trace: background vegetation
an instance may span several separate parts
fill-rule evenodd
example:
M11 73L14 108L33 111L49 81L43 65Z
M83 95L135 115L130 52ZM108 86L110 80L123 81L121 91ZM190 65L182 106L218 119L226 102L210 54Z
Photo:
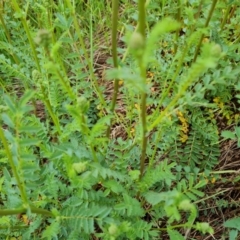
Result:
M169 239L173 240L192 239L240 239L239 201L240 117L239 47L240 33L240 2L231 0L173 0L169 1L95 0L76 1L64 0L13 0L0 2L0 79L1 89L0 102L1 120L0 137L1 141L0 156L0 239Z

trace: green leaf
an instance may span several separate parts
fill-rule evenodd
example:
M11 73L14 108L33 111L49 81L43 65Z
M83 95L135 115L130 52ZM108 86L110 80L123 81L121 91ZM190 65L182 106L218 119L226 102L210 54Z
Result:
M158 193L151 191L150 191L146 193L145 196L147 202L154 206L155 205L161 202L162 201L166 201L167 197L167 193Z
M240 138L240 127L235 127L235 132L238 138Z
M238 230L231 230L229 233L229 240L237 240L238 232Z
M11 111L12 113L16 113L17 110L15 105L12 100L8 95L4 95L4 99L6 104Z
M236 217L238 218L233 218L228 220L224 223L224 227L233 228L234 228L240 231L240 217Z
M205 180L201 180L193 187L196 189L200 188L206 185L207 183L207 181Z
M42 131L42 128L36 125L37 126L23 126L19 127L19 131L21 132L28 133L35 133L40 131L41 129Z
M21 98L19 104L19 105L22 109L23 106L24 108L25 106L36 93L34 92L36 91L30 90L26 90L24 94Z
M222 131L221 134L221 136L227 139L236 139L236 136L234 132L230 131Z
M229 233L229 240L236 240L238 235L238 230L231 230Z
M185 239L178 231L174 230L172 230L168 229L167 231L169 235L170 239L171 240L185 240Z
M5 124L12 128L15 128L15 125L11 118L5 113L3 113L2 116L2 118Z
M191 188L191 192L200 197L203 197L204 195L204 193L193 188L192 190Z
M42 142L38 139L30 138L29 139L25 138L26 139L22 139L19 144L21 145L19 146L29 146L38 145Z
M120 185L118 181L111 179L113 180L109 180L103 183L104 186L112 191L112 192L116 193L120 193L124 191L124 187L123 189L122 185Z
M53 222L48 226L47 227L43 232L42 234L42 238L45 238L49 240L55 238L53 237L57 238L57 235L60 229L60 226L58 221L55 221Z

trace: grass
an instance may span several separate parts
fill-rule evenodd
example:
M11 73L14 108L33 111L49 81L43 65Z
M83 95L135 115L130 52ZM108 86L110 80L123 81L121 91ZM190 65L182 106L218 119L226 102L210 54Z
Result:
M198 239L239 239L239 173L238 160L240 156L239 109L239 20L239 3L235 1L167 1L99 1L91 0L78 2L45 0L31 2L23 0L12 0L9 5L3 0L0 4L0 75L1 91L0 104L1 116L0 141L0 172L1 206L0 233L1 239Z

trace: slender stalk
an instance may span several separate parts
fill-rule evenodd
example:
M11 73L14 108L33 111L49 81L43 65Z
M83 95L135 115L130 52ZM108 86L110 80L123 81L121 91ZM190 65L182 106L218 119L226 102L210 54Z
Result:
M117 36L118 18L119 4L119 0L113 0L112 3L112 52L113 64L114 68L118 68L117 46ZM115 79L114 82L114 90L110 110L112 114L115 108L118 93L119 85L119 79ZM109 139L112 120L111 120L109 125L107 129L106 137Z
M28 201L25 186L22 180L21 179L14 162L9 146L4 134L2 127L0 127L0 138L2 141L4 148L6 152L7 157L14 176L17 182L20 192L21 197L24 204L24 205L29 206Z
M20 18L21 21L28 38L28 40L30 44L31 48L35 61L35 62L37 66L38 71L41 72L41 69L38 57L37 56L36 48L30 33L27 23L26 19L23 15L22 17L23 14L16 0L12 0L12 4L15 11L17 13L22 16Z
M83 113L80 113L79 118L79 119L81 123L81 127L82 131L85 135L89 137L90 131L86 123L86 121ZM93 157L93 159L95 162L99 162L97 157L96 152L92 143L91 141L88 145Z
M6 35L7 39L10 44L12 44L12 43L11 39L10 34L6 26L3 16L3 11L4 10L0 9L0 22L1 22ZM17 57L14 53L15 52L10 52L10 53L12 56L16 64L19 64L19 61Z
M1 209L0 212L0 216L14 215L21 214L25 213L26 212L26 208L19 208L17 209Z
M121 62L121 63L125 63L124 62L126 59L129 53L129 46L128 46L124 54L123 55ZM148 6L151 0L146 0L145 4L145 8ZM138 23L135 29L135 32L138 31L139 25Z
M1 227L0 225L0 229L5 229L6 231L6 229L10 230L8 229L13 230L19 230L24 228L28 228L30 226L26 225L22 225L14 226L9 227L7 224L6 226L2 225Z
M213 0L212 3L211 8L208 15L207 19L205 23L205 27L208 27L210 21L212 17L215 7L217 3L217 0ZM201 47L204 36L204 34L202 34L200 38L199 42L196 49L193 61L194 62L196 61L199 51Z
M175 38L174 49L174 53L176 54L178 47L178 41L180 30L181 29L178 29L175 34ZM178 0L178 6L177 15L177 19L180 23L181 19L182 7L181 0Z
M231 9L231 5L229 5L226 10L224 16L224 17L221 24L221 31L222 31L227 21L227 19L229 15Z
M46 216L54 217L54 214L51 212L47 210L40 208L38 208L34 206L30 205L30 209L32 213L34 213Z
M19 208L15 209L1 209L0 212L0 216L14 215L27 213L27 209L25 208ZM54 217L54 214L51 212L47 210L39 208L33 207L35 206L30 206L31 213L41 214L42 215Z
M230 16L229 14L229 18L230 20L233 16L237 8L236 4L235 6L234 4L231 9Z
M42 73L42 70L40 66L39 60L37 56L36 47L34 42L31 36L26 19L24 16L21 16L20 19L21 21L28 38L28 40L30 44L33 55L35 60L36 66L39 72ZM44 88L41 86L42 93L44 97L44 102L51 117L57 129L59 135L61 132L58 119L56 115L55 115L49 100L45 93ZM21 15L22 13L22 12L16 0L13 0L12 3L15 12Z
M147 132L146 110L147 95L148 94L144 91L141 95L141 113L140 113L142 128L142 145L140 163L140 179L143 177L145 165L145 161L147 144L148 139ZM138 23L139 25L138 32L142 35L143 41L145 44L146 36L145 32L146 24L145 1L145 0L139 0L138 3L138 8L139 14ZM140 74L143 82L146 86L146 67L144 63L143 62L143 56L144 55L140 56L138 60L140 70Z

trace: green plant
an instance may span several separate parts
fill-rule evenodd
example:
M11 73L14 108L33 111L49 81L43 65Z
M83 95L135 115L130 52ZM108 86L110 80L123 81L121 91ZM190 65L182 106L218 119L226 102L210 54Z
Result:
M240 219L238 218L233 218L228 220L224 223L224 227L229 228L231 229L229 233L229 239L232 240L237 239L237 238L239 235L240 228L239 227Z
M10 5L1 2L0 16L1 28L0 76L2 92L0 99L1 123L0 136L1 142L0 161L1 217L0 238L20 237L27 239L163 239L167 234L170 239L187 239L194 230L209 235L214 233L212 226L198 218L198 204L219 194L206 195L204 190L212 174L225 174L225 171L214 172L220 156L220 135L213 112L227 113L233 117L234 109L228 109L239 72L237 65L237 47L233 44L239 41L238 31L228 38L232 28L237 28L236 1L233 6L225 1L182 1L161 2L140 0L136 2L112 0L112 4L93 0L79 2L43 0L35 2L13 0ZM97 52L112 55L112 69L108 64L110 60L105 59L106 76L97 68ZM106 97L107 88L113 80L113 92ZM116 128L120 126L120 137L113 138ZM233 133L221 132L223 136L233 138ZM215 31L216 24L221 27ZM119 113L120 103L123 111ZM235 127L237 137L239 128ZM98 38L103 35L104 41ZM119 43L120 38L124 46ZM102 74L102 79L97 77ZM238 84L235 91L239 90Z

